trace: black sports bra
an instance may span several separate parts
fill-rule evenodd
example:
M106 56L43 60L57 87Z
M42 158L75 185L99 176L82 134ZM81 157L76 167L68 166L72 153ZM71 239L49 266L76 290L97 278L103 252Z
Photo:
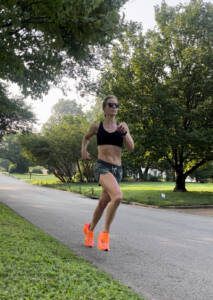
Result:
M97 145L114 145L120 147L124 146L123 145L123 137L120 132L117 131L117 130L111 133L110 133L104 129L103 124L103 122L100 122L99 128L97 134Z

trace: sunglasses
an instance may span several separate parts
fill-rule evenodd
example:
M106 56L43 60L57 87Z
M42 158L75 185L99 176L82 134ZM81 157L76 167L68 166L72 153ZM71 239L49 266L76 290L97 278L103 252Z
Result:
M110 108L114 108L112 107L116 108L119 108L120 105L117 103L107 103Z

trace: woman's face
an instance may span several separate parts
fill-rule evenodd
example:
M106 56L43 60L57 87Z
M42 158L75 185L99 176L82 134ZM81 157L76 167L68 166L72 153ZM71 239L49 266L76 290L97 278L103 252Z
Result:
M104 109L105 115L108 115L113 116L117 115L119 105L117 99L113 98L109 98L107 101L106 105Z

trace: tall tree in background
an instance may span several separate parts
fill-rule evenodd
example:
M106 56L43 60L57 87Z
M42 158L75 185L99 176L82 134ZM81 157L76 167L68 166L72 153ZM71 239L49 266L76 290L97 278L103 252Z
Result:
M82 107L74 100L63 99L59 99L57 103L53 106L51 111L51 115L48 120L43 126L43 130L47 130L52 126L54 126L62 121L66 115L70 115L74 116L83 115Z
M192 172L207 162L213 160L213 34L213 5L200 0L191 0L187 6L181 4L176 7L170 7L164 2L155 10L158 27L155 31L149 31L145 37L133 24L123 38L112 50L111 63L108 61L102 76L100 89L105 95L109 91L117 96L121 105L120 117L130 124L133 135L145 161L160 162L166 160L176 173L176 185L174 191L186 191L185 180Z

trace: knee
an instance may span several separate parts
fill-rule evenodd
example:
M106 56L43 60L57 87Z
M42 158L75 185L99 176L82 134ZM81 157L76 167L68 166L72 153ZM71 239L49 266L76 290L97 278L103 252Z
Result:
M119 205L121 203L123 196L121 192L117 194L113 197L112 201L117 205Z

